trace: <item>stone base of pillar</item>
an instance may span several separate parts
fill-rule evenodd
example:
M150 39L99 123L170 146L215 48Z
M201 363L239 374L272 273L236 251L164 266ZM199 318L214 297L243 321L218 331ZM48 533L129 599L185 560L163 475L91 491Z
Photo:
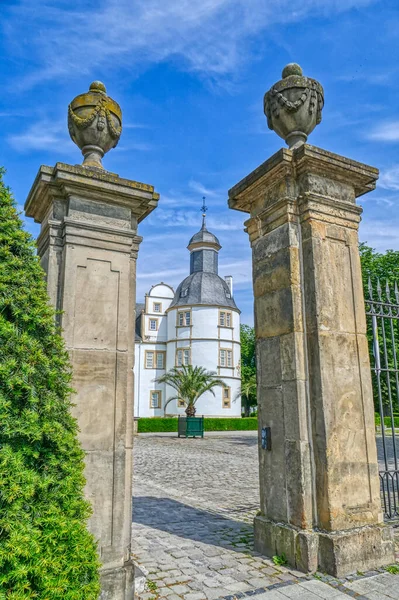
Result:
M318 570L336 577L342 577L357 571L366 571L386 565L392 562L394 554L394 543L391 528L383 525L377 525L362 527L345 531L336 531L332 532L299 530L282 523L275 523L261 516L254 518L255 550L267 556L280 555L284 554L289 564L295 568L304 572L314 572Z
M100 569L101 589L99 600L134 600L134 565L132 561L128 561L122 567L118 567L111 569Z

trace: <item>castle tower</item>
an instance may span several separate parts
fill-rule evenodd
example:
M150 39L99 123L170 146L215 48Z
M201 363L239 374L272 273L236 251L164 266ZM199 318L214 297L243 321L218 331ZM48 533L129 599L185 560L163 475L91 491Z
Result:
M158 384L155 380L167 370L184 365L202 366L224 380L227 387L215 389L215 397L210 391L203 395L197 403L197 415L228 417L241 417L240 334L240 312L233 297L232 277L228 276L224 279L218 275L218 254L222 246L217 237L206 228L206 207L202 206L202 228L191 237L188 246L190 253L190 274L180 283L174 295L170 287L163 283L153 286L147 296L140 315L137 320L136 337L137 350L136 373L135 416L163 416L165 403L174 393L164 384ZM166 407L166 414L184 414L185 408L174 400Z

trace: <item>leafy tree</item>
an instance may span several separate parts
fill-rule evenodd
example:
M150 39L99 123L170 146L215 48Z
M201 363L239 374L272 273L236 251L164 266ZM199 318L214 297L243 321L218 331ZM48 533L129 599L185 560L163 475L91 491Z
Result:
M251 408L257 404L256 387L256 367L255 344L255 333L254 328L248 325L242 324L240 328L241 350L241 394L244 412L247 417L250 414Z
M54 311L49 305L43 273L31 237L23 229L10 192L4 184L1 170L0 175L0 345L1 349L0 382L0 598L10 600L40 599L47 600L95 600L99 593L98 560L95 541L86 527L91 508L84 498L84 456L77 439L77 423L70 413L71 371L63 341L54 324Z
M242 406L244 410L244 414L246 417L250 416L252 406L256 405L257 401L256 394L257 387L256 380L256 375L254 374L242 381L240 394L242 401Z
M383 407L383 412L387 415L391 415L389 395L391 389L391 396L393 404L393 410L399 410L396 394L396 370L399 357L399 323L397 319L386 319L376 318L375 323L379 344L379 350L382 372L377 373L372 371L373 392L376 411L380 412L378 389L380 389ZM374 300L390 303L398 303L395 292L395 282L399 282L399 251L389 250L382 255L363 243L359 246L361 260L364 291L366 300L366 311L372 306L367 302L370 298L369 280L371 285L371 292ZM372 318L367 316L367 335L369 344L370 360L372 367L375 365L372 324ZM389 310L387 305L382 311L386 314ZM396 349L396 357L394 353Z
M213 388L220 386L227 386L221 379L217 378L215 372L208 371L203 367L188 365L189 366L174 367L168 372L155 380L160 383L165 383L173 388L177 392L174 396L169 398L164 408L173 400L179 400L183 401L186 407L186 414L189 418L195 416L196 410L196 403L203 394L208 391L215 395Z
M386 253L379 253L362 242L359 246L362 270L363 284L366 295L367 293L369 276L374 286L378 278L385 287L386 282L393 288L395 281L399 283L399 251L391 250L387 250Z

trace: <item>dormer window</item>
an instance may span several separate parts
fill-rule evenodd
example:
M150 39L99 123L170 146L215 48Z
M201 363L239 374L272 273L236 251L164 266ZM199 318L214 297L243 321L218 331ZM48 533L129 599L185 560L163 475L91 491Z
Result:
M188 293L189 288L186 288L182 290L180 295L181 297L185 297L189 294Z
M226 290L225 295L226 293L226 298L230 299L231 298L231 294L230 292Z

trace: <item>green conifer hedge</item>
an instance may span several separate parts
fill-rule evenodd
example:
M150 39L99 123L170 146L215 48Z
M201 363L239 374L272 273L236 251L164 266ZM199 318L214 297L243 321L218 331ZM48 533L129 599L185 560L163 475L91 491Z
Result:
M32 238L23 230L10 191L5 187L1 170L0 175L0 600L38 599L43 600L95 600L99 593L98 560L95 541L86 528L90 507L84 498L83 454L77 439L77 423L70 413L70 366L63 342L54 325L54 311L49 305L42 269L36 256Z

